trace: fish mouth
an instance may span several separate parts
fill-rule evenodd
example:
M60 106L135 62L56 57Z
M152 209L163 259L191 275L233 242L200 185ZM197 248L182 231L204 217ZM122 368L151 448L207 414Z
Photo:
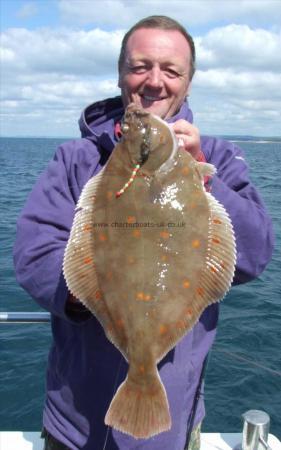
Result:
M135 103L132 103L127 106L125 114L122 122L121 123L121 129L123 134L129 136L131 132L135 138L138 134L140 141L139 140L140 149L139 147L140 152L137 158L137 163L141 166L148 160L151 147L151 140L150 136L151 132L151 127L148 120L150 113Z
M139 163L141 166L148 160L151 148L150 134L151 130L150 126L145 127L145 131L142 142L140 150L140 156Z
M136 103L130 103L127 107L125 113L125 114L121 123L121 129L124 134L128 133L130 129L137 129L141 134L145 134L145 130L147 126L146 120L149 116L150 113L144 109Z

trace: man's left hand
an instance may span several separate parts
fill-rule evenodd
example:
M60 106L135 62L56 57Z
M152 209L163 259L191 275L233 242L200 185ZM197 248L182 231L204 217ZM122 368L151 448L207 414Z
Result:
M181 119L170 125L176 135L177 138L183 148L191 154L193 158L198 159L201 149L200 136L199 129L185 120Z

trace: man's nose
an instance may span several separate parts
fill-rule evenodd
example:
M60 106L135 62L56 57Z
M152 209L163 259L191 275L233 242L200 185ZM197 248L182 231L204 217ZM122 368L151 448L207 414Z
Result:
M162 72L161 72L160 68L156 67L154 67L149 71L149 75L147 81L147 82L151 87L158 88L163 86Z

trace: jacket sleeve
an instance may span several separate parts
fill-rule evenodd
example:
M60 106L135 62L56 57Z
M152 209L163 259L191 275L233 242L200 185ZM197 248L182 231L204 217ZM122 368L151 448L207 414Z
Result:
M52 313L63 318L78 321L85 317L85 310L81 307L81 315L78 310L74 315L66 313L66 303L69 293L62 272L63 256L73 219L75 204L79 196L81 188L75 174L77 171L75 167L71 169L70 156L72 150L71 143L58 149L54 158L40 177L34 187L18 220L16 241L14 247L14 262L17 280L22 287L38 302L40 306ZM90 314L86 309L86 315Z
M249 179L249 172L248 167L241 149L232 143L221 140L214 140L212 147L206 148L206 159L217 167L217 173L212 180L212 193L216 199L220 201L224 206L231 218L235 233L237 250L237 257L236 270L234 280L234 284L244 283L253 279L260 275L270 260L273 252L274 242L272 223L261 198L256 189Z

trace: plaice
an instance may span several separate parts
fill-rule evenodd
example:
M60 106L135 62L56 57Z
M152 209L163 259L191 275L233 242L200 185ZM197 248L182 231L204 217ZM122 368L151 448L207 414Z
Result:
M120 351L129 363L128 376L114 396L105 418L105 423L136 438L147 438L171 428L171 421L166 393L157 369L157 364L195 324L206 306L222 299L229 288L233 278L236 258L235 239L230 219L224 208L211 194L206 192L202 181L204 176L211 176L216 171L212 165L195 161L189 153L178 147L176 139L169 126L162 120L132 104L127 107L123 124L123 139L116 146L106 165L99 174L88 181L80 196L64 258L63 271L69 289L100 321L108 338Z

